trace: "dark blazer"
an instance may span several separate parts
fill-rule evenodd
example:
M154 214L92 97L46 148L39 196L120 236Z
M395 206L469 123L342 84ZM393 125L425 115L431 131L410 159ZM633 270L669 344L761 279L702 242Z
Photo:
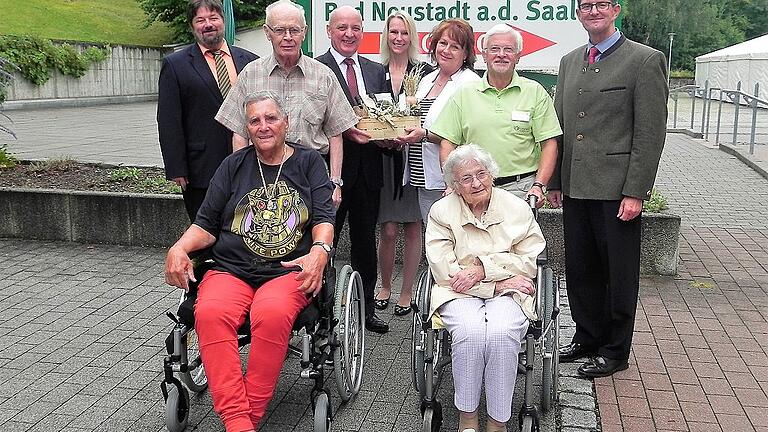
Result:
M160 144L167 178L187 177L190 187L207 188L213 174L223 159L232 152L231 143L232 132L214 120L223 100L215 78L197 44L193 44L164 58L160 73L157 118ZM238 74L247 63L258 58L255 54L241 48L229 47Z
M564 194L573 198L605 200L620 200L624 195L648 200L654 182L665 138L667 114L667 99L666 64L664 54L654 49L622 37L618 42L603 54L598 62L588 66L586 45L578 48L561 59L555 99L555 106L564 133L560 141L560 161L550 182L551 189L561 189Z
M342 176L345 186L354 184L361 175L369 189L377 189L382 187L382 160L380 148L372 143L363 145L344 139L343 152ZM385 69L381 64L362 57L358 56L367 94L391 93L391 85L387 82ZM329 67L335 74L350 104L355 105L350 94L345 75L341 71L330 51L318 57L317 60Z

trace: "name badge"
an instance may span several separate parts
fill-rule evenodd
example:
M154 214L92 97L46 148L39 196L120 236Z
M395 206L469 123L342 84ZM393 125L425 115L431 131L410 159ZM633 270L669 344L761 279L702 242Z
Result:
M524 111L512 111L511 116L511 120L513 121L530 122L530 112Z

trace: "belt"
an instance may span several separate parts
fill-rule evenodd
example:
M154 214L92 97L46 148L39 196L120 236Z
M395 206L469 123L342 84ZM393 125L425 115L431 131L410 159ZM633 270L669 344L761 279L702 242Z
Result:
M537 171L530 172L512 176L500 177L495 179L495 183L497 186L504 185L510 183L517 182L528 177L535 175Z

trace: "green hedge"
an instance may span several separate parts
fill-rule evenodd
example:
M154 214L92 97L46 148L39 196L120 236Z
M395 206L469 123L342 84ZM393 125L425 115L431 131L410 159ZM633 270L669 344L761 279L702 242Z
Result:
M107 58L110 52L110 48L101 48L93 46L86 48L82 53L68 43L57 45L50 40L32 36L20 36L2 35L0 39L0 56L18 67L20 73L24 78L37 85L41 85L48 81L52 70L57 70L65 75L78 78L84 75L92 63L100 62ZM0 82L0 102L4 101L7 82Z

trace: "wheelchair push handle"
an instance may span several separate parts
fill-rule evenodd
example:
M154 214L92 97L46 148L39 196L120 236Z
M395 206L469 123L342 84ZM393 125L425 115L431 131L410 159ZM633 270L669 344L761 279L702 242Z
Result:
M533 194L529 194L527 197L527 201L531 210L533 213L535 218L537 218L538 214L537 201L538 203L538 196L537 196Z

